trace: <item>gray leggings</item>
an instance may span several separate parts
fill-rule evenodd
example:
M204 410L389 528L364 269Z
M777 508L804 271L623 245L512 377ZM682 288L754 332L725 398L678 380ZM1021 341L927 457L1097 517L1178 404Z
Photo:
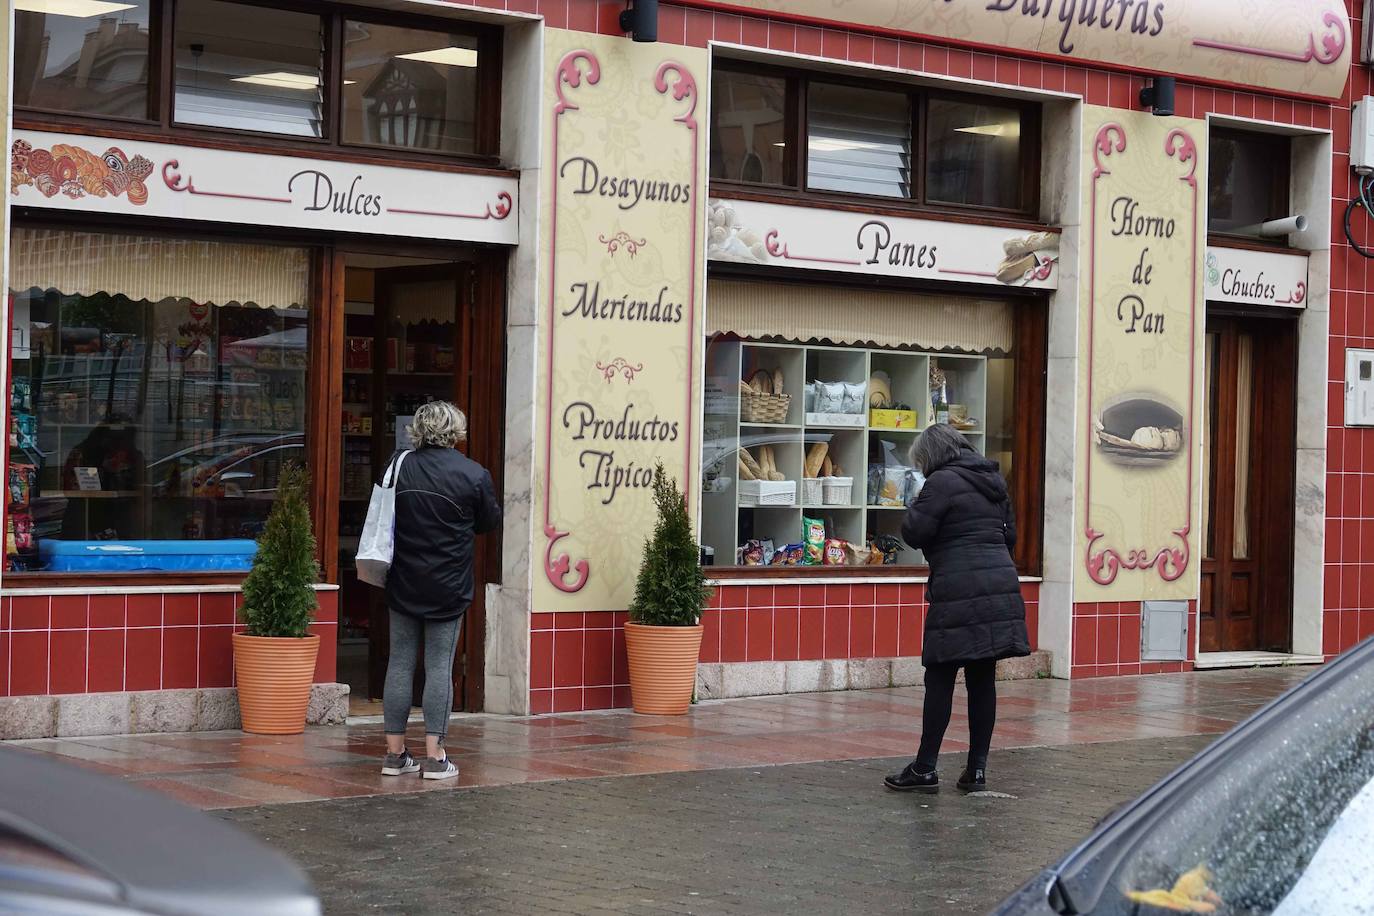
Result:
M453 698L453 663L462 617L441 621L424 620L399 613L393 609L390 613L390 653L384 688L383 706L385 734L402 736L406 731L413 695L416 661L423 632L425 677L423 706L426 734L443 739L446 734Z

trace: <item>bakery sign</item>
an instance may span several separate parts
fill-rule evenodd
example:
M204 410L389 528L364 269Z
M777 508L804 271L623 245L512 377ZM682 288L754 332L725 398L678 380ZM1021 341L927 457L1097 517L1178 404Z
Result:
M1353 42L1346 5L1339 0L1004 0L754 0L713 0L709 7L749 11L766 11L806 22L839 21L888 33L956 42L970 46L1030 53L1053 60L1099 63L1134 70L1173 74L1194 80L1333 99L1341 97L1351 64ZM969 77L955 69L951 75Z
M1214 301L1301 309L1306 307L1308 295L1308 257L1304 254L1285 254L1221 247L1208 247L1204 283L1207 300Z
M222 150L49 132L15 131L11 147L10 202L14 205L92 212L450 240L513 244L518 242L517 180L512 176L445 172Z
M738 200L712 199L708 214L708 258L715 261L841 272L878 277L900 277L1037 289L1054 289L1058 287L1059 233L937 221Z

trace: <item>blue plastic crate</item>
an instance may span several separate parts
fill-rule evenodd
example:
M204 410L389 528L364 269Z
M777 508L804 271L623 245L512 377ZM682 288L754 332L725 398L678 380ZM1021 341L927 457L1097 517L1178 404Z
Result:
M179 572L228 571L246 571L250 569L258 546L253 540L80 541L43 539L39 543L39 552L45 568L52 571L121 572L156 571Z

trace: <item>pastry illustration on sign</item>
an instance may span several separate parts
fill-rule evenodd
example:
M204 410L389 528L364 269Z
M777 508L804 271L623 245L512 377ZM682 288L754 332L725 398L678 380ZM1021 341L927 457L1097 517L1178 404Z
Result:
M1148 467L1173 460L1182 452L1185 439L1182 413L1151 395L1132 395L1118 398L1094 416L1094 434L1098 449L1108 460L1125 467Z
M769 254L763 238L755 231L738 224L735 211L727 202L711 201L708 206L708 257L717 260L761 264L769 262Z
M148 200L148 192L145 181L153 169L153 163L144 156L136 155L131 159L116 146L98 155L71 144L54 144L50 150L36 149L25 140L18 139L12 144L10 193L16 195L22 186L32 186L49 199L59 193L74 199L90 196L100 197L125 195L131 203L142 206Z
M1003 243L1004 258L996 270L996 277L999 282L1009 285L1047 278L1058 260L1057 251L1059 243L1059 234L1050 232L1037 232L1026 236L1010 239Z

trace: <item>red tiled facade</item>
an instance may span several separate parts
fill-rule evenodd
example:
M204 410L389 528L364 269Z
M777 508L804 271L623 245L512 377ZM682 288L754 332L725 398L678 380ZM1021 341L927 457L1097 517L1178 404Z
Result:
M244 628L236 619L242 596L234 591L113 594L41 594L0 597L0 697L224 687L234 686L231 634ZM328 684L336 679L337 590L319 592L319 611L310 631L322 638L314 681Z

